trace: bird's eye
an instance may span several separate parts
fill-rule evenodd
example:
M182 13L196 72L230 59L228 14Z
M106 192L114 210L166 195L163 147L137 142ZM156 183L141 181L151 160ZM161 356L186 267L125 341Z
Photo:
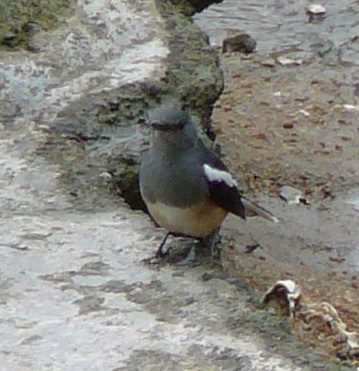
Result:
M177 127L180 131L181 130L184 128L185 124L185 123L183 120L182 122L178 123Z

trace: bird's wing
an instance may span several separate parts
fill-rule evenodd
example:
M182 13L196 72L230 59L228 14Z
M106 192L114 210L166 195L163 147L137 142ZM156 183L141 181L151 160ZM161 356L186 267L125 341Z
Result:
M243 218L255 216L260 216L272 222L278 222L278 219L269 211L256 203L241 195L237 188L237 184L226 166L215 153L206 148L205 149L203 159L203 172L208 184L210 197L217 205L230 212Z
M215 153L205 148L203 159L202 168L203 173L208 185L210 198L216 204L226 210L245 219L245 209L241 200L241 196L237 188L236 182L223 162L219 159Z

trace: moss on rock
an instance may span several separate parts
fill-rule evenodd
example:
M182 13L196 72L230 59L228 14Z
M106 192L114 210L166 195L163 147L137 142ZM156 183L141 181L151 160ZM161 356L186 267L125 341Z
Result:
M183 103L183 106L196 114L203 119L209 118L213 104L217 100L223 89L223 77L219 66L217 54L209 45L207 36L182 13L184 3L192 3L177 1L178 6L167 0L157 0L157 7L165 20L166 28L170 35L169 42L170 54L168 58L169 65L164 83L172 96L178 96L179 101Z
M14 48L21 47L28 48L33 34L39 30L49 30L55 27L75 10L76 0L15 0L0 0L0 48Z

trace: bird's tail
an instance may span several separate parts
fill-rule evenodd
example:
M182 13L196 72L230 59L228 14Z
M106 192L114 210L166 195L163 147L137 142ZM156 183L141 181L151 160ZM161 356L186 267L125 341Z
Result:
M275 223L279 222L278 218L275 217L272 213L256 203L250 200L243 196L242 196L241 200L245 208L245 211L246 217L259 216L260 216L270 221Z

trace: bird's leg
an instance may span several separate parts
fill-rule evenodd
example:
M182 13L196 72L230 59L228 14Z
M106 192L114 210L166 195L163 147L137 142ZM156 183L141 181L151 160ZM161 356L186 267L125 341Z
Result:
M188 253L183 259L176 263L176 266L188 266L192 264L196 261L196 245L192 245L189 252Z
M196 260L196 248L200 248L202 252L203 251L200 247L205 248L206 254L208 256L208 247L210 248L210 252L213 262L220 264L220 251L221 247L219 246L221 241L221 237L219 234L220 227L212 233L208 236L201 239L197 239L197 243L192 245L190 250L186 256L179 262L175 264L178 266L187 266L193 264Z
M203 238L200 242L200 246L201 246L205 249L206 253L207 256L208 254L208 247L210 252L212 259L217 258L219 258L219 253L221 248L220 244L221 240L221 236L219 234L220 227L213 232L209 235Z
M163 251L163 249L168 238L170 234L173 234L171 232L167 232L160 244L154 256L150 258L143 259L142 262L147 265L154 265L159 264L159 262L169 254L169 252L170 248L169 248L165 251Z
M212 259L219 258L220 260L220 255L221 247L220 245L221 241L221 237L219 233L220 229L221 228L218 228L208 237L210 242L210 247L211 255Z
M155 255L156 258L160 258L161 259L168 255L169 254L169 250L168 250L164 252L163 249L164 246L167 240L171 233L172 232L167 232L160 245L159 246Z

